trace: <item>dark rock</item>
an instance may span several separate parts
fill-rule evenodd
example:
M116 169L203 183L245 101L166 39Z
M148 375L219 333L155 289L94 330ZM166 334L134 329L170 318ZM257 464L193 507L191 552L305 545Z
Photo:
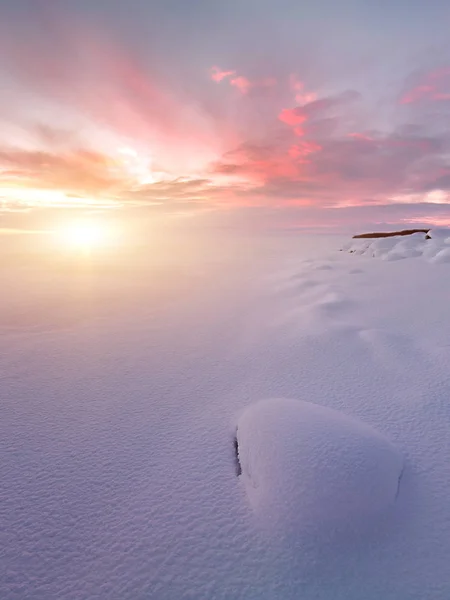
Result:
M431 229L410 229L408 230L404 230L392 232L380 232L366 233L353 236L353 239L367 239L384 238L398 236L403 236L412 235L416 233L422 233L427 234L425 239L431 239L428 234Z
M237 432L235 438L234 436L233 444L235 461L235 465L236 475L240 476L242 471L240 462L239 457L239 447L238 445Z

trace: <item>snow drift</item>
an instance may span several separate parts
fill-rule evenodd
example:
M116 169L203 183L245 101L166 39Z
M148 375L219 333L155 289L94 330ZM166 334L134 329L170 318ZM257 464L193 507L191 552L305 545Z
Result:
M381 513L395 501L403 468L403 458L398 449L383 435L364 423L334 410L307 402L285 399L268 399L252 405L240 416L237 429L238 456L242 472L241 476L251 505L264 524L270 524L282 532L332 530L360 526Z

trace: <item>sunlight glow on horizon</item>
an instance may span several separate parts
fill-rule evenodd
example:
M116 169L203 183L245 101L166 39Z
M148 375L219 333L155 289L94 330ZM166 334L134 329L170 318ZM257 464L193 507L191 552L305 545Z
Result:
M119 233L112 228L110 224L98 220L82 219L61 224L61 225L54 230L55 241L59 249L78 252L85 254L90 254L96 250L101 250L109 249L115 246L119 239Z

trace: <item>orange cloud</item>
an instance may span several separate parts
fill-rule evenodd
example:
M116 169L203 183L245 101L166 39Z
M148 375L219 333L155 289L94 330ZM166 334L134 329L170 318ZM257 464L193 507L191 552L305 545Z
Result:
M93 195L106 194L116 189L128 186L131 182L119 162L108 156L95 152L80 149L62 154L58 154L42 151L30 151L19 149L2 149L0 153L0 186L5 187L12 184L24 187L46 189L56 189L78 194Z

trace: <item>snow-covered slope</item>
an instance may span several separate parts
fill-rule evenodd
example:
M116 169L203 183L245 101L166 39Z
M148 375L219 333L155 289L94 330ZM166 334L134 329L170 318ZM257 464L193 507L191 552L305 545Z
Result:
M0 594L1 600L144 600L282 600L424 600L447 600L450 596L450 407L450 316L450 265L418 257L390 262L338 251L344 241L322 237L290 238L249 239L177 241L162 254L152 250L123 258L120 264L61 265L42 263L2 266L1 326L0 513L1 555ZM330 435L348 449L334 465L354 483L352 498L371 508L362 486L376 480L380 515L366 510L365 526L330 538L328 543L303 534L300 526L289 538L278 535L280 527L265 527L264 512L255 512L244 477L236 475L234 436L244 414L250 415L249 428L262 399L276 397L325 406ZM314 479L317 439L307 425L307 420L289 418L289 446L276 436L272 454L261 439L267 489L284 491L289 501L299 488L287 485L286 476L297 477L306 472L310 485L328 482L325 494L331 487L339 499L345 487L325 469ZM398 495L392 502L391 482L398 474L397 451L405 462ZM384 441L366 455L364 427ZM394 448L387 463L376 459L387 437ZM374 467L373 481L355 462L357 456ZM291 462L290 449L306 449L298 462ZM289 516L289 506L276 505L279 516ZM302 495L295 505L302 511Z

